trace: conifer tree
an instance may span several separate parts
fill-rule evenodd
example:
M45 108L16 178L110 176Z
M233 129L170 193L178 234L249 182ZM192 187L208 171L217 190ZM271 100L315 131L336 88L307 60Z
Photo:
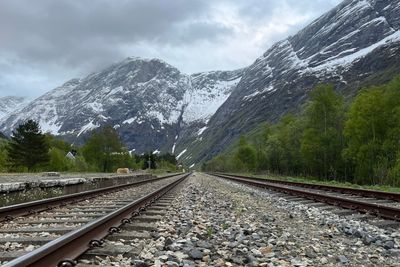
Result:
M28 121L18 126L12 133L11 139L8 146L7 145L8 162L11 168L14 169L27 168L28 172L34 170L45 165L49 162L49 146L46 140L45 136L41 131L38 123L32 120L28 120Z

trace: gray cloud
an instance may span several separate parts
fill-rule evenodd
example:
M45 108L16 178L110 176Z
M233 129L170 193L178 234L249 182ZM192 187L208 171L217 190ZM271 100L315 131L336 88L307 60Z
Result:
M130 0L95 0L38 0L33 2L28 0L2 0L0 4L0 96L12 94L36 96L75 76L83 76L129 56L159 57L187 72L194 72L212 69L234 69L249 64L274 42L294 32L339 2L339 0L287 0L283 1L263 0L230 1L176 0Z
M4 5L0 10L0 31L5 35L1 45L3 49L11 49L21 58L38 62L53 61L56 57L63 64L76 64L86 57L90 58L101 56L103 51L108 56L116 56L122 52L118 50L118 45L143 41L163 43L167 43L171 41L177 42L176 37L173 33L180 24L196 16L196 12L204 13L207 7L200 1L149 1L145 0L133 1L64 1L40 0L33 4L30 0L24 1L7 1L0 4ZM192 35L190 41L194 41L196 37L201 38L202 36ZM210 34L219 28L209 29Z

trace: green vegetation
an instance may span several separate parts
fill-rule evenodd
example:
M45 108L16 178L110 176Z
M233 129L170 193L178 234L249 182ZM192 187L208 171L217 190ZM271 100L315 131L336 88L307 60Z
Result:
M38 123L32 120L28 120L26 123L19 125L12 135L11 140L6 148L7 154L7 163L11 169L16 170L27 169L28 171L32 171L40 168L48 164L49 160L49 153L48 155L49 146L46 140L45 135L41 133Z
M312 177L325 181L331 180L341 182L376 185L400 186L400 77L396 77L389 84L362 89L352 102L346 104L341 96L335 92L332 85L318 85L310 94L310 99L303 108L303 112L297 116L289 114L285 116L275 125L265 125L255 133L242 138L228 151L220 155L203 165L204 169L210 171L233 172L266 172L281 175L291 175L305 177Z
M30 120L25 123L20 125L14 132L10 140L0 137L0 172L11 172L16 171L20 172L45 171L72 172L115 172L118 168L143 169L147 169L149 154L145 155L132 155L127 151L114 128L106 126L93 132L82 147L76 147L65 141L59 139L49 134L43 134L40 130L38 123ZM151 168L161 173L177 171L177 162L175 156L170 154L160 155L156 155L150 154L151 160Z
M123 146L123 144L114 128L110 126L106 126L98 131L93 133L82 148L82 153L84 157L88 163L94 171L107 172L112 172L120 167L133 168L134 166L133 161L129 153Z
M214 228L210 226L207 226L206 230L206 234L208 239L212 238L212 237L214 234Z
M166 154L158 155L150 153L149 153L138 156L134 156L136 157L136 162L140 162L142 166L142 169L149 169L149 159L150 161L150 167L151 173L156 174L164 174L167 172L172 172L181 171L177 166L178 163L175 156L171 154L167 153Z
M0 172L2 172L6 171L7 167L6 168L7 162L7 151L6 153L7 140L0 138Z

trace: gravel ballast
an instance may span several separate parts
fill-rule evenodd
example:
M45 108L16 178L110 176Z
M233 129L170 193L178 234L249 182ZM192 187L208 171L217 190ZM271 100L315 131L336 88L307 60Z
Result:
M152 240L147 242L139 256L129 261L135 266L308 266L400 266L399 231L379 229L364 222L340 218L334 214L287 200L267 191L246 186L202 174L196 173L187 180L185 186L177 196L166 216L157 223L157 231L152 234ZM370 243L365 241L371 237Z

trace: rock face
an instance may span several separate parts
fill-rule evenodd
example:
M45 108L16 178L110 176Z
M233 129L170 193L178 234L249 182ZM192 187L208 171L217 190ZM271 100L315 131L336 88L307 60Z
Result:
M209 122L206 129L201 135L192 137L187 146L181 149L187 149L186 156L194 160L188 160L190 164L195 162L199 163L211 158L227 146L241 134L266 121L275 122L283 115L289 112L296 112L308 97L308 92L318 83L333 83L336 89L347 97L354 95L363 86L378 83L386 82L400 72L400 0L347 0L319 18L295 35L276 43L252 64L246 70L238 85L227 100Z
M9 96L5 96L7 97L0 97L0 119L19 109L21 109L23 106L27 104L27 99L23 97Z
M121 62L113 65L100 72L92 74L82 79L73 79L33 101L23 109L5 118L1 124L0 128L7 134L20 123L29 118L39 122L43 131L52 133L79 144L93 130L104 125L110 125L117 129L122 138L130 150L141 152L152 150L174 152L176 142L183 128L188 127L196 128L196 125L203 125L227 98L241 77L242 70L234 71L219 71L187 75L182 73L174 67L158 59L128 58Z
M174 153L189 166L195 167L214 156L244 133L263 122L275 122L284 114L297 111L307 98L310 90L318 83L333 83L336 89L347 97L353 96L362 86L386 82L400 72L400 0L346 0L316 20L295 35L277 43L270 48L249 67L234 71L218 71L186 75L167 63L157 59L129 58L102 71L81 79L74 79L35 100L22 110L4 118L0 123L0 130L8 134L19 123L30 117L39 121L43 129L80 144L90 131L106 124L114 126L119 132L129 149L139 153L151 150Z

